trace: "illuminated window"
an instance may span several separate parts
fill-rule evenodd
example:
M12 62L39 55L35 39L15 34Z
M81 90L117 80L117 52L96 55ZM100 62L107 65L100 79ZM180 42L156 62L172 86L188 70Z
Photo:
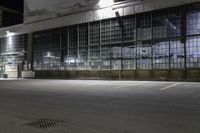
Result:
M194 37L189 37L188 36L186 45L187 53L187 62L186 60L187 64L187 68L200 68L200 36L196 36Z
M89 49L89 63L90 69L99 69L100 65L99 63L100 51L100 47L98 46L91 46Z
M185 62L184 61L184 56L185 58L184 51L184 44L180 42L180 39L178 39L174 38L176 39L171 39L170 42L170 64L171 64L170 68L173 69L183 69L184 67Z
M137 69L152 69L152 47L151 42L137 42Z
M136 44L137 43L133 42L131 43L125 44L127 45L123 47L123 69L126 70L131 70L136 69Z
M110 67L111 63L110 61L111 59L111 50L110 45L107 46L106 44L105 46L101 46L101 69L108 69L109 70L111 66Z
M169 69L169 41L163 40L164 41L159 41L153 44L152 48L153 50L153 68L156 69Z

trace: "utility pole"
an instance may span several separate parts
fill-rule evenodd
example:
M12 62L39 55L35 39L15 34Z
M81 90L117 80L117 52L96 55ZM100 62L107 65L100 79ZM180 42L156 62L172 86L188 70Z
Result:
M119 80L123 79L122 78L123 64L123 52L124 38L124 24L123 19L120 15L118 11L116 11L115 14L117 18L119 26L121 29L121 33L122 37L121 42L120 48L121 46L121 59L120 57L121 61L121 68L119 72Z

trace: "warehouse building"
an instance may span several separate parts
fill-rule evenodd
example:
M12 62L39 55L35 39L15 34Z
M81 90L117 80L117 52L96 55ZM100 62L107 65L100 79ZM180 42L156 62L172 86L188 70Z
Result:
M200 80L200 2L197 0L101 0L76 0L72 1L66 0L43 0L39 1L29 0L24 0L24 23L0 29L0 52L1 66L5 68L4 73L11 77L26 77L47 78L73 78L110 79L147 80L191 80L195 81Z

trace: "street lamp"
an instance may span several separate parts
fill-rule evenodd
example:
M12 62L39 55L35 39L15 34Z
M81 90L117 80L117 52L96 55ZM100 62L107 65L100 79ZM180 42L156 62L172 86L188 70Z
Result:
M121 33L122 37L121 42L120 48L121 46L121 68L119 72L119 77L120 81L122 77L123 63L123 47L122 49L124 42L124 24L123 19L120 15L118 11L116 11L115 14L117 18L119 26L121 29Z

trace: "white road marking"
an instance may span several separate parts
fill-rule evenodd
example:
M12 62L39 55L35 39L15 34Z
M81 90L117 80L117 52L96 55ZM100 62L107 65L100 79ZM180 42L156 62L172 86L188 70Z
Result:
M176 86L182 84L180 83L175 83L175 84L159 89L162 91Z
M118 88L116 89L121 88L134 87L134 86L141 85L141 83L137 83L133 84L130 84L117 86L114 88Z

